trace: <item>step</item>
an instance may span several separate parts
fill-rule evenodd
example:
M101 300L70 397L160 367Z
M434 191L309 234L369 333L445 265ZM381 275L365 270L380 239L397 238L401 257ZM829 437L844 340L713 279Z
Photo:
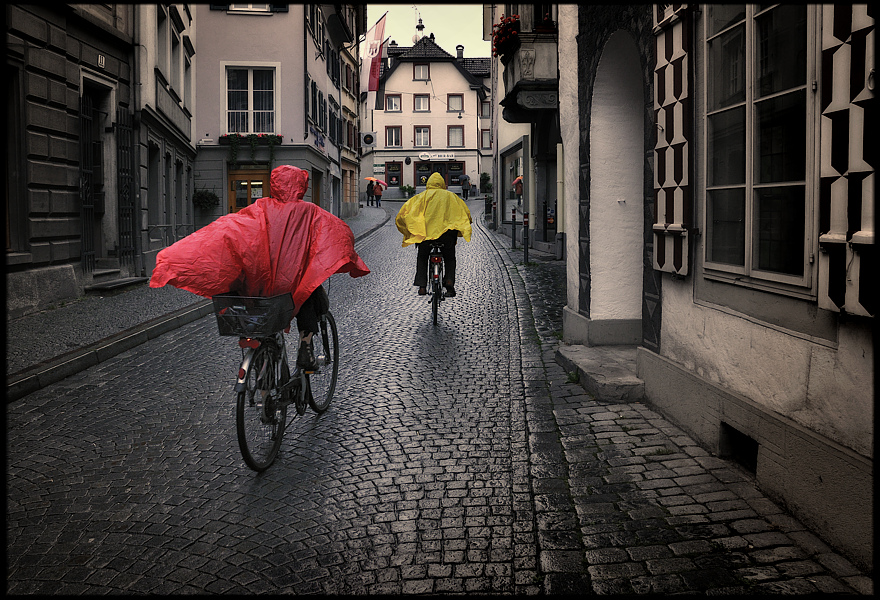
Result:
M95 283L84 288L85 293L94 292L112 291L139 284L149 281L149 277L128 277L124 278L111 279Z
M556 360L569 372L577 372L579 384L599 400L626 401L640 401L644 399L644 381L636 376L636 346L590 346L561 344L557 349Z

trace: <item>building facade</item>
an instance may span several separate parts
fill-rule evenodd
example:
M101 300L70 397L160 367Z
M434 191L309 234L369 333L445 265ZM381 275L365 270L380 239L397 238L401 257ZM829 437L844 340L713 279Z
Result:
M6 214L7 316L12 317L46 308L56 302L74 299L92 286L136 274L136 223L132 132L135 102L135 66L133 62L136 6L124 5L36 5L6 5L7 141Z
M196 5L195 9L203 35L199 50L202 57L196 78L198 112L195 134L198 150L195 166L195 187L215 192L220 197L220 205L196 215L197 226L206 224L221 215L239 210L261 197L270 195L269 178L272 168L281 164L290 164L310 171L310 184L306 199L337 215L352 214L350 186L354 176L353 151L356 138L347 123L357 120L351 118L352 96L356 88L348 68L357 58L351 54L365 23L365 7L353 5L246 5ZM248 31L247 44L229 43L244 33Z
M494 151L493 222L508 235L514 230L521 236L524 217L528 219L529 246L552 252L561 258L565 250L563 215L563 179L557 166L563 152L558 107L558 84L560 69L558 54L558 7L554 5L535 5L501 4L484 7L484 36L493 43L492 81L495 106L494 131L498 139ZM512 186L517 177L522 177L522 193L518 194Z
M560 119L580 126L564 130L567 229L568 287L563 336L567 343L590 345L636 345L638 376L645 382L645 399L719 456L735 459L754 473L757 484L810 528L862 566L870 567L873 558L874 326L877 294L866 278L876 271L873 217L874 190L876 109L873 102L874 19L867 5L672 5L560 6L559 55L577 57L570 69L560 70Z
M411 186L418 191L424 188L429 176L436 171L443 176L450 190L461 193L460 175L467 174L471 185L478 185L481 173L490 171L491 161L491 110L488 84L489 58L464 58L464 46L458 45L454 57L439 46L432 33L418 39L412 47L399 47L393 39L385 50L386 58L381 72L375 108L364 105L361 131L375 134L375 145L362 144L362 174L386 181L389 187L386 198L403 197L399 190L402 185Z
M193 128L195 117L196 29L194 7L186 4L140 4L134 6L136 17L134 58L138 84L134 86L134 134L136 227L137 235L136 270L138 274L151 272L159 251L195 231L196 211L191 200L194 189L194 167L196 148L193 139Z

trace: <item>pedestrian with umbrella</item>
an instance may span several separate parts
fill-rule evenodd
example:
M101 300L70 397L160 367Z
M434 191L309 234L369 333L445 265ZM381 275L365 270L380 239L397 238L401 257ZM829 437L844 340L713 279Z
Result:
M373 193L375 201L375 204L377 207L381 207L381 202L383 189L388 186L381 180L377 179L374 183L373 189Z

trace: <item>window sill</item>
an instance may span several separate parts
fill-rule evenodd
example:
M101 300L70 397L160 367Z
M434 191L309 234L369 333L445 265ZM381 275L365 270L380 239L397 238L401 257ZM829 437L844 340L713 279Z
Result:
M703 269L702 275L704 279L737 286L763 292L783 295L802 300L813 301L817 301L817 294L802 288L782 283L772 283L764 280L742 275L731 274Z

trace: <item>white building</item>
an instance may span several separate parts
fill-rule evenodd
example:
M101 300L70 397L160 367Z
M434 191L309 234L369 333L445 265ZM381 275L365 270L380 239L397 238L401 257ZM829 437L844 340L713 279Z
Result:
M559 5L559 54L571 67L560 70L560 115L565 156L568 287L563 336L569 345L634 347L638 377L644 381L644 399L712 451L753 471L757 485L807 526L867 569L873 559L874 342L877 299L874 221L874 166L869 127L877 118L873 91L875 23L868 5L665 5Z
M473 186L479 185L481 172L491 172L491 110L489 96L489 58L464 58L464 46L456 46L457 56L452 56L441 48L431 34L420 39L410 48L401 48L393 40L386 50L388 58L382 70L375 108L364 105L361 131L375 133L375 146L362 146L362 176L372 175L387 182L389 186L386 198L403 197L397 190L405 185L423 189L428 177L436 171L445 178L448 188L457 193L461 191L459 175L467 173Z

